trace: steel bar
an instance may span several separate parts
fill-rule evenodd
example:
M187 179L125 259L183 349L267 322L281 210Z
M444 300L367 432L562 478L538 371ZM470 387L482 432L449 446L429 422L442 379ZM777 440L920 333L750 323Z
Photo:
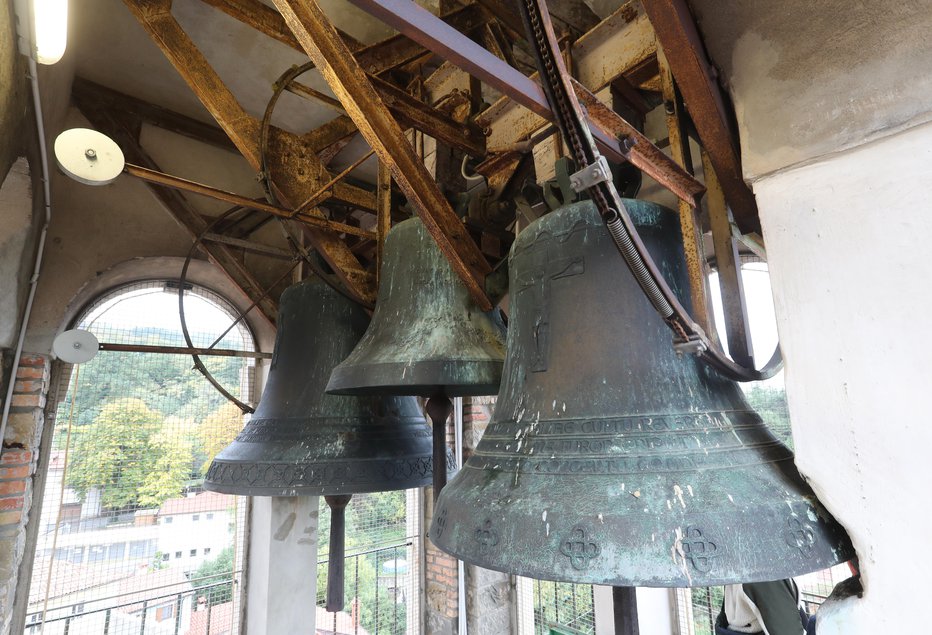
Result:
M227 349L147 345L100 342L98 350L116 352L134 352L168 354L198 355L209 356L207 355L230 357L271 359L272 354L268 353Z
M708 189L708 206L725 323L729 354L735 362L746 367L754 368L754 358L748 319L746 300L741 271L741 266L736 241L732 238L731 215L708 154L703 151L702 158L705 178Z
M400 126L393 118L361 68L340 39L326 16L314 0L274 0L287 23L317 66L333 92L338 96L362 134L381 160L391 165L394 178L413 205L429 231L478 304L486 311L492 308L484 289L484 279L491 269L422 162L418 159Z
M540 85L414 3L407 0L350 0L354 4L415 40L427 48L498 90L545 119L553 120L554 116ZM642 163L647 166L656 161L660 161L652 176L679 196L685 195L684 184L695 180L659 151L653 153L645 148L654 146L638 132L636 145L641 145L639 152L645 159ZM629 160L628 151L621 144L613 132L602 128L599 122L590 120L592 134L601 152L616 162ZM696 181L691 189L702 188ZM688 200L693 201L694 195L690 194Z
M744 232L761 231L755 196L744 181L736 136L730 124L731 119L696 26L685 0L652 0L644 5L684 99L691 118L719 179L726 199L740 228Z
M261 162L259 154L259 122L246 112L171 14L169 2L146 2L142 0L123 0L126 6L234 143L239 151L254 169L259 169ZM320 163L315 153L309 151L297 135L281 136L290 142L287 148L274 144L278 136L272 135L273 149L287 151L291 159L279 162L282 171L273 172L273 180L286 201L304 200L315 189L315 184L327 179L329 175ZM336 273L343 283L364 302L374 302L375 294L374 281L353 253L337 235L314 228L308 228L314 246ZM295 176L297 171L304 172L302 179ZM347 55L349 50L341 40Z
M702 233L695 206L680 200L678 207L681 231L684 244L684 252L689 280L692 314L697 323L708 333L714 332L709 310L708 277L703 253ZM684 132L680 97L662 49L658 49L657 54L671 155L674 161L688 170L692 169L688 138Z
M293 218L316 228L339 233L345 233L368 238L375 235L359 228L309 214L304 210L291 211L226 191L141 166L128 163L124 166L126 173L148 182L174 188L205 196L247 208L259 210L283 218ZM334 184L331 182L312 196L317 196Z

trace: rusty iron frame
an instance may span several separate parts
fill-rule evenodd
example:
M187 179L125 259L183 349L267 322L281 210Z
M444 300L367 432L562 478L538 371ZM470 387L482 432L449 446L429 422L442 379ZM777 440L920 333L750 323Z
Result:
M415 3L404 0L350 0L353 4L418 42L438 55L501 92L536 114L553 121L553 113L540 85ZM639 146L638 153L645 155L641 165L649 167L653 178L693 204L696 196L704 190L703 186L674 162L657 150L650 141L630 125L622 125L620 116L612 112L613 117L606 116L600 121L590 117L591 132L600 150L614 161L626 161L630 159L630 150ZM577 84L577 91L591 103L599 101L586 87ZM628 138L627 142L618 139L617 134L623 131ZM682 184L689 184L689 191L685 190ZM612 125L607 131L605 125Z
M644 5L683 97L693 123L718 177L726 199L740 228L746 233L760 231L760 224L755 197L744 180L736 136L725 101L695 24L685 0L651 0Z
M749 324L745 294L737 245L732 235L732 218L709 155L703 150L702 157L703 168L708 191L707 201L725 323L725 328L729 354L737 363L750 368L754 368L754 357Z
M238 150L256 170L262 162L259 153L259 122L246 112L171 14L170 0L147 2L143 0L123 0L126 5L150 37L235 144ZM301 136L273 129L271 153L280 159L284 170L273 173L273 180L283 199L291 205L297 200L305 200L320 182L331 177ZM365 270L357 258L345 243L331 233L315 229L308 229L313 245L329 264L352 293L367 304L375 300L374 276ZM335 198L359 199L358 195L341 197L341 193L364 194L370 210L375 206L375 195L343 183L334 189ZM349 51L341 38L343 49ZM314 215L324 216L314 209Z
M485 277L492 270L422 162L418 158L400 126L394 119L362 69L315 0L275 0L276 5L307 53L355 122L360 132L382 161L390 165L396 182L413 205L429 231L479 306L488 311L492 306L484 290Z
M680 200L678 207L681 231L683 237L684 251L689 280L692 314L697 323L708 333L714 333L713 322L711 318L707 269L703 251L702 232L696 208ZM689 147L689 139L685 132L685 115L682 108L682 102L662 49L658 48L657 55L669 143L670 152L673 159L687 170L692 170L692 159Z
M375 234L356 227L309 214L304 209L288 210L224 190L131 163L126 163L124 169L126 173L149 183L168 187L200 195L242 207L261 211L277 217L297 220L315 228L337 233L344 233L372 239ZM332 183L328 183L311 196L312 201L325 195Z

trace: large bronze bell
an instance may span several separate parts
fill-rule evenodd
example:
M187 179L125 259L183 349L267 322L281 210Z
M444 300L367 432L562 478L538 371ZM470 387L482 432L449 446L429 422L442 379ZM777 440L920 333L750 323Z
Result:
M333 370L327 389L329 393L361 395L415 395L428 397L427 410L434 424L434 460L440 466L446 454L444 425L451 411L450 397L494 394L498 391L505 354L503 323L499 311L482 312L477 306L420 220L413 218L395 225L387 235L376 309L370 326L354 351ZM434 472L435 496L446 482L446 469Z
M215 457L206 475L205 489L230 494L253 496L325 496L332 512L327 610L341 610L343 603L343 511L351 494L412 488L429 485L432 469L430 429L414 397L351 397L326 395L325 389L331 369L351 351L369 323L365 311L320 281L308 280L289 287L281 297L275 346L267 383L255 413L235 440Z
M669 332L637 285L590 201L559 209L528 227L516 240L510 256L511 309L506 364L494 416L475 453L441 494L430 531L431 540L442 550L478 566L536 578L624 586L699 586L778 579L821 569L849 559L854 553L845 533L798 474L791 451L776 439L745 401L738 386L692 356L674 353ZM665 277L688 306L686 277L676 214L655 204L625 201L644 241Z

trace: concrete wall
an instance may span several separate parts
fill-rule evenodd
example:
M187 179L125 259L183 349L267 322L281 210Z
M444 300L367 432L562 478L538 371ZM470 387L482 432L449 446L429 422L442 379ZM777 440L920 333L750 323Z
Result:
M825 504L848 531L859 554L865 592L862 600L848 600L848 611L826 612L819 634L881 633L893 626L902 632L925 632L929 619L923 597L927 574L921 534L929 517L927 492L932 473L927 450L932 446L930 372L922 339L932 305L932 263L927 239L932 233L932 172L932 125L926 125L807 166L778 174L755 183L768 250L779 329L786 362L786 383L798 465Z
M932 86L932 40L927 36L932 25L932 13L926 0L905 0L898 2L849 2L842 0L780 0L694 0L690 2L709 52L733 100L740 130L745 175L751 178L896 132L930 119L929 96Z

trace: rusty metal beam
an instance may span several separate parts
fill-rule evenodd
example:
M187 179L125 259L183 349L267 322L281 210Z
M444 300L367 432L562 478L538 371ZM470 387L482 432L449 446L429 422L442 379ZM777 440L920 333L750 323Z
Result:
M461 123L440 110L425 103L401 89L377 77L369 76L369 80L391 113L402 126L416 129L474 157L482 157L485 153L485 137L480 128L472 122Z
M695 205L695 200L705 189L703 185L684 169L654 145L639 131L601 101L576 80L572 80L573 87L581 104L587 109L591 121L617 138L624 139L631 143L628 159L632 164L656 180L684 201Z
M379 159L391 166L394 178L413 205L443 252L478 304L487 311L492 306L484 290L484 279L491 269L421 161L417 157L399 125L392 117L362 69L350 53L315 0L275 0L276 5L310 57L314 61L332 90L336 94Z
M245 111L171 14L169 0L124 0L124 2L156 44L234 143L240 152L255 169L259 169L261 162L259 154L259 122ZM279 131L272 135L271 160L273 179L283 198L291 205L296 201L305 200L315 187L330 177L315 155L297 136ZM314 246L352 292L365 302L373 302L375 297L374 277L365 270L350 249L337 236L318 230L308 230ZM335 196L356 190L369 196L369 209L374 208L374 195L341 183L341 188L335 188Z
M376 250L377 276L381 274L381 268L384 257L384 246L387 235L391 227L391 175L390 166L384 162L379 161L377 191L377 243Z
M273 354L255 351L248 351L229 349L203 348L131 344L100 342L98 346L100 351L123 352L137 352L167 354L173 354L234 357L271 359Z
M245 208L255 209L282 218L293 219L319 229L332 232L349 234L371 239L374 234L353 226L312 215L302 210L287 210L217 188L174 176L152 169L126 162L125 172L147 182L193 193L219 200ZM325 191L326 187L320 189Z
M724 317L729 356L737 363L748 368L754 368L754 358L748 318L746 300L741 271L741 265L736 242L732 237L731 214L707 152L702 152L703 169L708 190L707 200Z
M126 113L131 113L140 121L191 138L200 142L216 146L237 153L237 148L223 130L197 120L95 83L81 77L75 77L72 86L72 95L86 104L95 103L96 107Z
M714 78L712 66L707 56L695 23L685 0L652 0L644 5L686 104L687 109L718 178L739 227L745 232L761 231L755 197L744 181L736 135L731 125L731 117L719 86Z
M200 0L206 4L220 10L228 15L276 40L297 50L301 50L299 44L285 24L283 19L278 12L258 0ZM351 51L357 51L364 47L361 43L344 32L337 30Z
M692 316L701 327L708 333L714 333L714 325L709 311L708 273L703 251L702 231L699 222L696 206L680 201L678 207L679 217L690 289ZM674 80L662 50L658 49L657 54L671 155L674 160L685 169L692 171L692 161L689 149L689 140L684 131L683 113L681 109L681 100L677 92Z
M278 310L277 302L267 297L266 292L246 266L226 245L202 242L199 247L257 307L261 315L274 325ZM78 108L96 129L111 137L120 147L129 161L153 170L160 170L156 163L140 145L135 135L125 124L114 117L110 112L87 105L77 99ZM149 187L152 193L179 224L194 240L207 229L207 222L190 205L179 192L150 183Z
M540 85L465 36L459 33L421 7L407 0L349 0L354 4L415 40L457 66L503 93L543 118L553 120L554 116ZM654 147L655 152L646 148L653 146L648 139L629 126L641 148L639 152L645 159L644 164L653 163L654 177L681 197L685 192L683 185L693 181L689 189L695 190L697 185L691 177ZM617 135L618 120L605 118L600 121L589 118L591 132L599 148L610 160L618 162L628 160L628 151L620 145ZM695 194L689 194L688 200L693 201ZM605 128L609 123L613 124L611 131ZM588 90L583 86L583 95ZM664 175L671 176L664 181Z

